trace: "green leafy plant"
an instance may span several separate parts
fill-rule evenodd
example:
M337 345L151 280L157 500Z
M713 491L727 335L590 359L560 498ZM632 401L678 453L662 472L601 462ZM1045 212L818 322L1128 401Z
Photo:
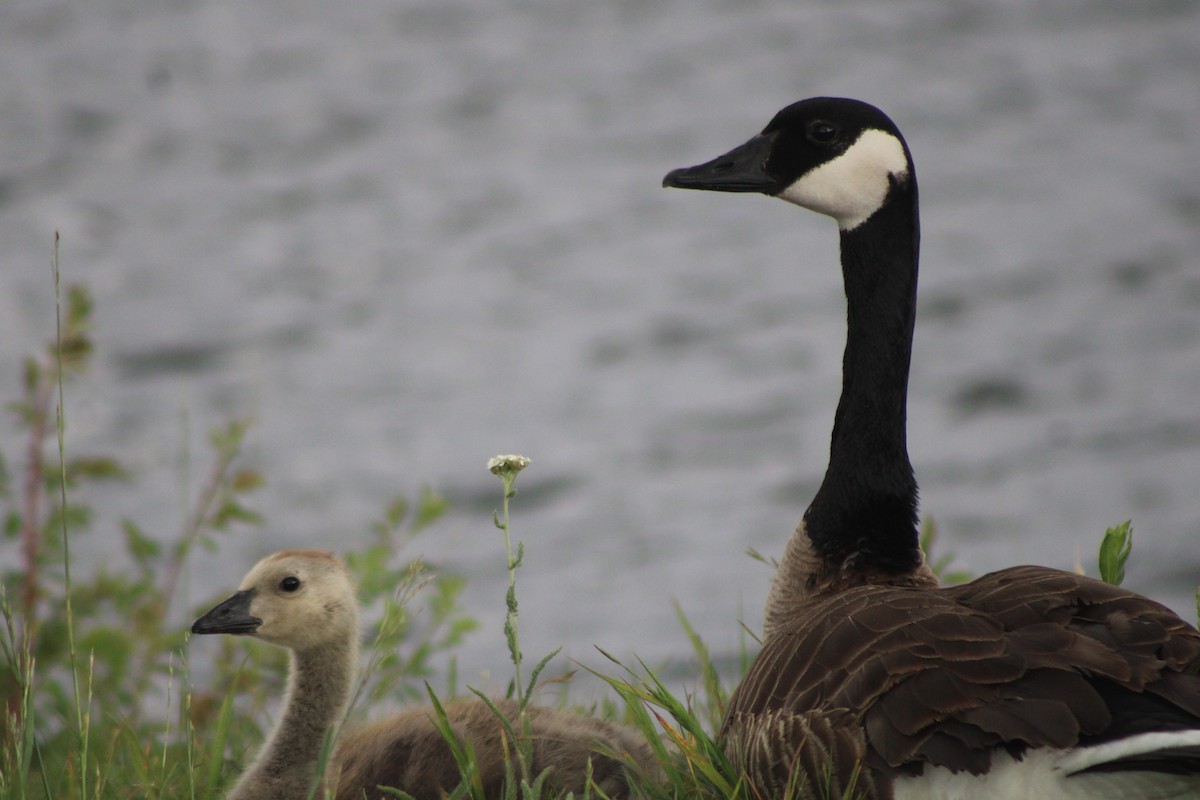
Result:
M358 584L360 600L369 611L367 636L370 640L367 668L352 705L373 706L388 697L399 700L422 699L425 693L425 683L435 675L432 660L440 653L452 653L479 624L462 611L460 597L466 582L459 576L431 572L422 560L399 557L409 541L441 518L450 508L446 498L426 488L413 506L403 497L392 498L382 519L371 525L374 538L364 549L344 553L344 561ZM428 613L425 619L415 620L409 609L419 597ZM452 697L456 691L451 667L448 690Z
M56 333L49 343L23 362L20 396L6 407L19 425L21 459L5 459L0 445L0 515L3 519L0 584L0 798L52 798L66 800L132 796L154 798L218 798L262 733L267 708L280 694L287 664L280 650L226 640L201 686L194 686L185 648L190 610L177 608L188 565L197 547L218 550L227 531L263 523L249 501L265 480L241 461L250 422L236 419L217 427L209 438L211 457L177 529L145 528L131 520L101 521L86 502L93 485L118 481L135 490L136 477L109 455L75 455L67 446L66 388L88 369L95 350L90 335L94 306L83 286L59 287L55 246ZM418 696L439 655L453 651L477 624L460 612L461 578L433 573L418 561L398 556L407 539L435 523L449 507L445 499L428 490L413 504L393 499L373 529L372 542L347 558L364 589L373 658L358 695L364 703ZM72 544L93 530L123 546L112 563L103 563L89 574L72 574ZM405 609L418 596L428 612L415 622Z
M529 465L530 460L520 455L495 456L488 463L489 471L499 476L504 484L502 512L493 512L493 523L504 535L508 583L504 632L515 674L515 679L509 690L510 697L514 690L520 706L524 710L528 694L522 682L521 669L524 658L519 645L518 606L516 595L516 572L524 560L524 542L518 541L515 556L513 551L509 515L509 502L517 493L515 482L518 473Z
M1125 574L1125 566L1131 554L1132 546L1132 532L1131 519L1117 525L1107 528L1100 545L1098 562L1100 577L1104 582L1118 586L1123 582Z
M513 549L509 513L509 502L517 493L515 483L517 475L530 464L530 459L519 455L504 455L491 458L487 465L490 472L500 477L503 484L502 512L493 512L493 523L504 535L508 587L506 593L506 611L504 634L514 672L514 680L509 684L508 696L515 696L518 704L517 719L511 720L499 710L486 694L476 689L471 689L491 710L503 727L516 752L520 775L508 774L506 795L514 795L519 790L524 799L540 797L545 775L532 775L533 760L531 730L527 712L527 708L542 671L562 648L557 648L541 659L531 671L527 687L522 681L523 654L520 647L518 603L516 593L516 574L524 559L524 544L518 540L515 555ZM482 800L482 787L475 785L471 795L478 800ZM512 763L508 760L506 769L512 771Z
M476 697L488 707L502 729L502 744L512 755L504 760L505 776L501 795L504 800L535 800L551 796L546 787L549 768L535 775L533 769L533 735L527 710L543 671L560 650L555 649L538 661L525 681L522 671L524 661L519 634L519 608L516 591L516 574L523 561L524 545L518 540L514 549L509 512L509 501L516 496L515 482L517 474L528 466L531 461L521 455L496 456L488 462L488 469L503 480L502 509L493 513L493 523L504 535L506 566L508 577L504 634L515 676L509 685L507 696L518 700L515 718L508 716L485 692L469 687ZM431 688L427 688L429 698L434 708L434 720L457 765L461 782L449 796L454 799L486 800L481 774L472 743L458 738L437 695ZM590 770L586 777L584 797L589 799L595 791L600 798L604 795L592 780ZM639 699L627 694L632 714L647 717ZM408 798L405 793L393 790L394 796Z
M934 558L934 552L939 533L936 523L932 516L927 516L923 523L919 541L921 549L925 555L927 563L943 585L954 585L964 583L972 579L971 573L964 570L950 568L957 557L954 551Z
M129 519L118 526L132 572L102 566L89 576L72 575L71 541L95 526L95 515L82 498L97 481L131 482L131 474L109 455L69 456L66 445L65 386L87 370L95 350L90 335L94 305L83 286L59 286L56 241L55 258L56 335L44 349L24 360L21 398L8 406L24 434L22 471L13 477L0 465L0 503L4 510L4 548L18 552L3 574L3 586L17 588L2 599L4 626L0 695L7 712L0 739L4 747L0 773L0 797L98 797L162 781L176 773L176 757L191 731L179 717L182 692L177 656L186 632L168 616L191 545L236 522L253 522L258 518L244 506L242 498L262 483L254 471L233 469L246 426L237 422L213 435L217 459L197 503L177 536L147 534ZM160 700L165 693L173 703L165 718L147 712L147 702Z
M681 612L680 618L691 639L703 679L704 692L698 696L678 697L653 669L641 662L636 672L608 654L603 654L625 674L624 679L593 672L607 682L624 702L634 726L646 737L663 769L660 780L649 776L638 784L642 796L658 800L692 798L743 800L749 797L737 771L729 761L719 741L710 732L718 729L726 700L726 693L717 678L706 647L691 631L691 627Z

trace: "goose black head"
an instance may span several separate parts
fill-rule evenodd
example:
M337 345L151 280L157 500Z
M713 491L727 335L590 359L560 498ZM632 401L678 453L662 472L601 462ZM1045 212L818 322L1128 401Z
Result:
M729 192L757 192L774 196L836 219L843 230L850 231L859 226L890 200L893 192L915 188L911 158L903 138L894 123L882 111L866 103L852 99L819 97L800 101L780 110L762 132L742 145L717 158L700 165L673 170L664 177L663 186Z

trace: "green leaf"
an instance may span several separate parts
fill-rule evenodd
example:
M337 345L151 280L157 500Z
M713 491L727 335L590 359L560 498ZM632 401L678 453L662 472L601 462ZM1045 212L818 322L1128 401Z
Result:
M469 787L469 795L477 800L484 800L482 777L478 770L475 752L472 739L460 740L450 723L443 706L430 685L426 682L425 687L434 709L433 721L443 739L451 751L463 780L463 786ZM465 796L457 792L453 796Z
M720 678L712 662L708 646L691 624L680 604L676 601L674 605L677 617L691 645L701 667L701 675L708 697L719 700L723 699L723 693L720 683Z
M245 435L250 425L249 420L232 420L222 428L214 429L210 434L210 441L213 449L223 456L230 457L239 451L244 440Z
M418 507L410 528L412 534L416 534L432 524L450 510L450 503L443 495L431 489L425 489L421 496Z
M67 327L70 332L79 331L87 328L90 324L93 307L93 302L89 291L83 284L73 284L68 287L67 298L68 302Z
M78 372L86 368L88 360L93 352L93 346L91 341L88 337L81 335L68 336L62 339L60 346L63 366Z
M1099 552L1099 566L1100 576L1103 581L1112 585L1118 586L1122 583L1125 573L1125 565L1131 553L1132 541L1131 519L1118 525L1107 529L1102 540Z
M113 458L103 457L85 457L70 459L66 465L69 485L80 479L103 480L126 480L130 479L130 473Z
M549 662L561 651L562 647L560 646L549 653L540 660L535 666L531 672L525 697L526 701L533 693L536 688L540 675Z
M120 681L127 674L131 658L135 647L134 635L131 631L107 626L96 626L79 637L77 644L80 651L94 653L97 661L103 665L109 679Z
M144 535L138 526L133 522L127 519L122 521L122 528L125 534L127 551L139 566L145 571L149 569L151 560L160 557L162 550L161 545L156 541Z
M224 763L224 753L231 722L234 716L233 701L236 693L232 687L225 695L221 705L215 728L211 735L207 764L206 777L204 785L206 792L205 797L211 798L217 796L216 790L219 784L221 768Z
M234 521L257 525L262 524L263 516L243 506L232 499L226 499L213 516L210 523L213 528L222 529Z
M19 534L22 523L22 518L18 512L14 511L5 516L4 527L4 533L6 538L11 539L15 539Z
M504 621L503 629L511 658L516 663L520 663L520 653L518 652L514 629L511 616Z
M408 513L408 500L402 496L396 495L389 503L385 510L383 521L372 526L376 533L382 538L386 538L400 527Z
M22 378L23 386L26 396L32 398L37 392L37 388L41 380L41 368L36 360L31 357L27 357L23 363L23 369Z
M11 487L10 478L6 463L2 453L0 453L0 498L10 499L10 495Z

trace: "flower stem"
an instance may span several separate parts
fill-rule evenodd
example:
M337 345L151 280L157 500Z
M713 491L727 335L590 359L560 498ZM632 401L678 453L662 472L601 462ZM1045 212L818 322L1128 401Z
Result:
M523 655L520 649L519 634L518 607L516 596L516 571L523 558L523 545L518 541L516 557L514 557L509 519L509 501L516 493L514 486L516 472L506 471L500 474L504 484L504 494L502 504L502 519L496 524L504 533L508 582L506 597L506 616L504 630L515 672L515 689L519 707L524 710L526 702L521 670Z
M500 455L488 460L487 468L502 479L504 490L502 506L502 517L494 511L493 523L503 531L505 539L506 561L509 581L506 596L506 615L504 629L506 639L515 669L515 692L523 723L525 716L525 709L528 699L523 683L521 669L523 658L519 641L518 608L516 596L516 571L523 561L523 544L518 540L514 556L509 519L509 500L516 495L515 482L518 473L530 464L530 459L519 455Z

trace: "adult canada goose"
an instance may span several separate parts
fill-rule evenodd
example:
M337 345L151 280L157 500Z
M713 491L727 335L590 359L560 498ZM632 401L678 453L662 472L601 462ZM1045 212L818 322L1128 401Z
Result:
M834 420L829 463L823 482L786 547L768 596L762 649L731 699L721 731L731 758L762 797L783 797L790 784L799 797L948 798L1200 798L1200 634L1168 609L1135 593L1067 572L1034 566L1008 568L960 586L939 588L920 551L916 526L917 486L906 450L906 395L913 333L919 240L917 185L909 148L892 120L871 105L849 99L813 98L782 109L757 137L713 161L668 173L664 186L773 195L837 220L848 313L842 392Z
M359 641L358 605L352 580L341 561L326 551L300 550L278 552L263 559L247 573L236 593L199 618L191 628L197 634L227 633L249 635L289 649L291 657L284 712L256 759L229 794L230 800L295 800L309 795L323 743L345 715L358 665ZM339 800L387 797L376 786L396 787L421 800L443 796L460 784L459 771L450 749L433 723L433 708L410 710L339 738L327 780L335 784ZM654 769L650 747L640 735L591 717L532 706L527 709L532 729L534 774L550 768L545 787L553 794L569 791L583 797L589 759L595 783L614 798L628 796L629 788L623 762L608 753L623 754L644 770ZM448 720L461 741L473 743L485 796L499 799L513 742L503 742L500 722L482 701L474 698L445 704ZM518 706L503 699L496 706L514 721Z

